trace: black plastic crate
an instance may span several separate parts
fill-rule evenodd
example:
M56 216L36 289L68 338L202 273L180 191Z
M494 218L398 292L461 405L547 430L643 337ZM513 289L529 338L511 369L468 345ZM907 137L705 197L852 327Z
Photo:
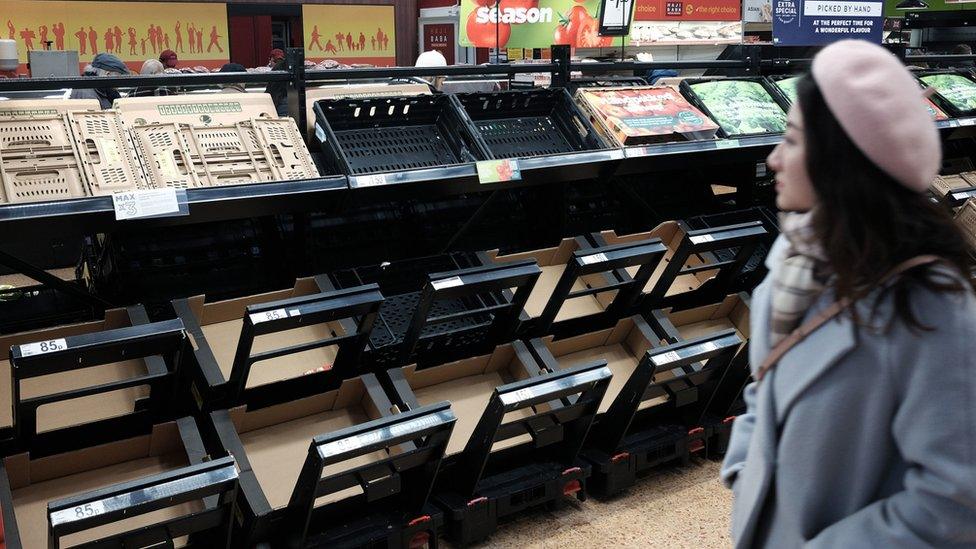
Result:
M949 116L955 118L976 115L976 108L967 109L962 106L951 101L947 95L935 88L935 92L931 97L932 101ZM959 70L937 70L935 71L922 71L914 73L923 88L934 87L924 80L926 77L941 76L955 76L976 86L973 73L969 71Z
M324 154L324 163L328 173L350 175L438 167L477 161L489 158L485 145L477 136L476 130L452 95L421 96L378 98L334 99L316 101L314 109L316 114L316 135Z
M566 90L561 88L464 94L456 95L466 113L474 123L493 157L497 159L540 156L581 151L602 149L606 147L589 121L579 110Z
M768 209L760 206L741 210L693 217L684 220L685 224L692 230L706 229L755 221L761 221L768 234L763 242L759 244L736 279L732 286L731 291L751 291L754 286L758 284L766 273L764 262L773 242L779 233L778 221L776 215ZM718 261L728 261L734 258L738 248L729 248L712 252Z
M100 313L92 304L74 296L43 285L35 285L26 287L10 288L0 287L0 334L16 333L59 325L92 320Z

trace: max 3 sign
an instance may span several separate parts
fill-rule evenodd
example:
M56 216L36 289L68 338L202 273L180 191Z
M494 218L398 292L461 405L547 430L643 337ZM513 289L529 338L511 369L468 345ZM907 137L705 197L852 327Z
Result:
M883 2L879 0L773 0L773 40L776 45L787 46L799 46L822 45L843 39L863 39L879 44L882 39L883 15Z

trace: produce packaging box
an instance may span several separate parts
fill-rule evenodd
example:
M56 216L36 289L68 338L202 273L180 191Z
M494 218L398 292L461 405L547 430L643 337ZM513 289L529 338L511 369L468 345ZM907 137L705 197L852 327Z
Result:
M760 78L738 78L717 80L708 79L686 80L681 83L681 91L690 102L699 108L721 127L721 137L735 137L760 134L781 133L786 129L786 105L775 97L767 87L766 81Z
M799 76L789 76L791 77L772 79L777 88L790 104L795 102L797 93L796 88L798 81L803 77Z
M948 114L955 117L968 115L976 113L976 82L969 75L956 72L940 72L936 73L921 74L919 78L926 86L934 88L936 92L933 97L934 102Z
M969 199L960 208L956 214L955 219L957 223L963 231L966 240L972 250L976 250L976 203L973 199Z
M636 87L578 89L576 101L596 129L611 145L623 146L675 141L707 139L715 137L718 126L670 87L634 86Z
M935 194L939 196L945 196L955 190L971 187L975 185L967 179L963 173L956 175L945 175L937 176L930 187Z

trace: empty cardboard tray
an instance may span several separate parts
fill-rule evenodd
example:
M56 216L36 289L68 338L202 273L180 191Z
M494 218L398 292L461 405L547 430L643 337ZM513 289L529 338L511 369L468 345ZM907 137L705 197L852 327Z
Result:
M517 354L512 344L497 346L491 354L462 360L420 370L414 364L397 370L421 407L443 401L450 401L457 420L445 454L450 457L463 451L483 414L495 389L513 382L529 378L539 370L533 362ZM531 437L526 434L495 443L491 450L500 450L530 441ZM504 422L530 417L533 413L528 409L521 409L506 415Z
M136 399L146 396L145 387L134 387L102 395L52 404L39 410L38 425L39 430L46 431L131 412ZM146 364L141 360L138 359L88 368L84 370L53 374L24 380L21 385L21 396L27 398L56 393L135 377L146 373ZM107 310L103 320L68 325L8 335L0 337L0 349L8 350L12 347L43 341L50 341L75 335L99 332L148 322L144 309L139 305L128 310L118 309ZM13 426L11 377L9 355L5 352L0 358L0 430Z
M732 330L745 342L750 338L749 323L750 310L748 303L739 295L729 295L720 303L679 311L667 311L666 316L677 331L681 339L688 340L695 339L723 331Z
M196 126L223 125L230 125L258 118L269 118L278 116L270 95L263 93L236 93L234 94L217 94L204 96L196 94L144 97L133 97L116 99L113 106L120 114L124 123L130 127L151 124L188 124Z

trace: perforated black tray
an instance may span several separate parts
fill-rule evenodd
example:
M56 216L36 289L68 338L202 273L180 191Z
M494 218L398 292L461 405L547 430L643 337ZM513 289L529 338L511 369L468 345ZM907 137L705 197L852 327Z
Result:
M314 107L316 118L316 136L324 153L326 168L329 174L353 175L445 166L489 159L485 144L477 137L473 124L464 115L454 96L448 95L319 100Z
M566 90L561 88L485 93L457 94L457 98L468 116L473 121L493 158L531 157L590 150L597 150L607 148L589 121L579 110Z

